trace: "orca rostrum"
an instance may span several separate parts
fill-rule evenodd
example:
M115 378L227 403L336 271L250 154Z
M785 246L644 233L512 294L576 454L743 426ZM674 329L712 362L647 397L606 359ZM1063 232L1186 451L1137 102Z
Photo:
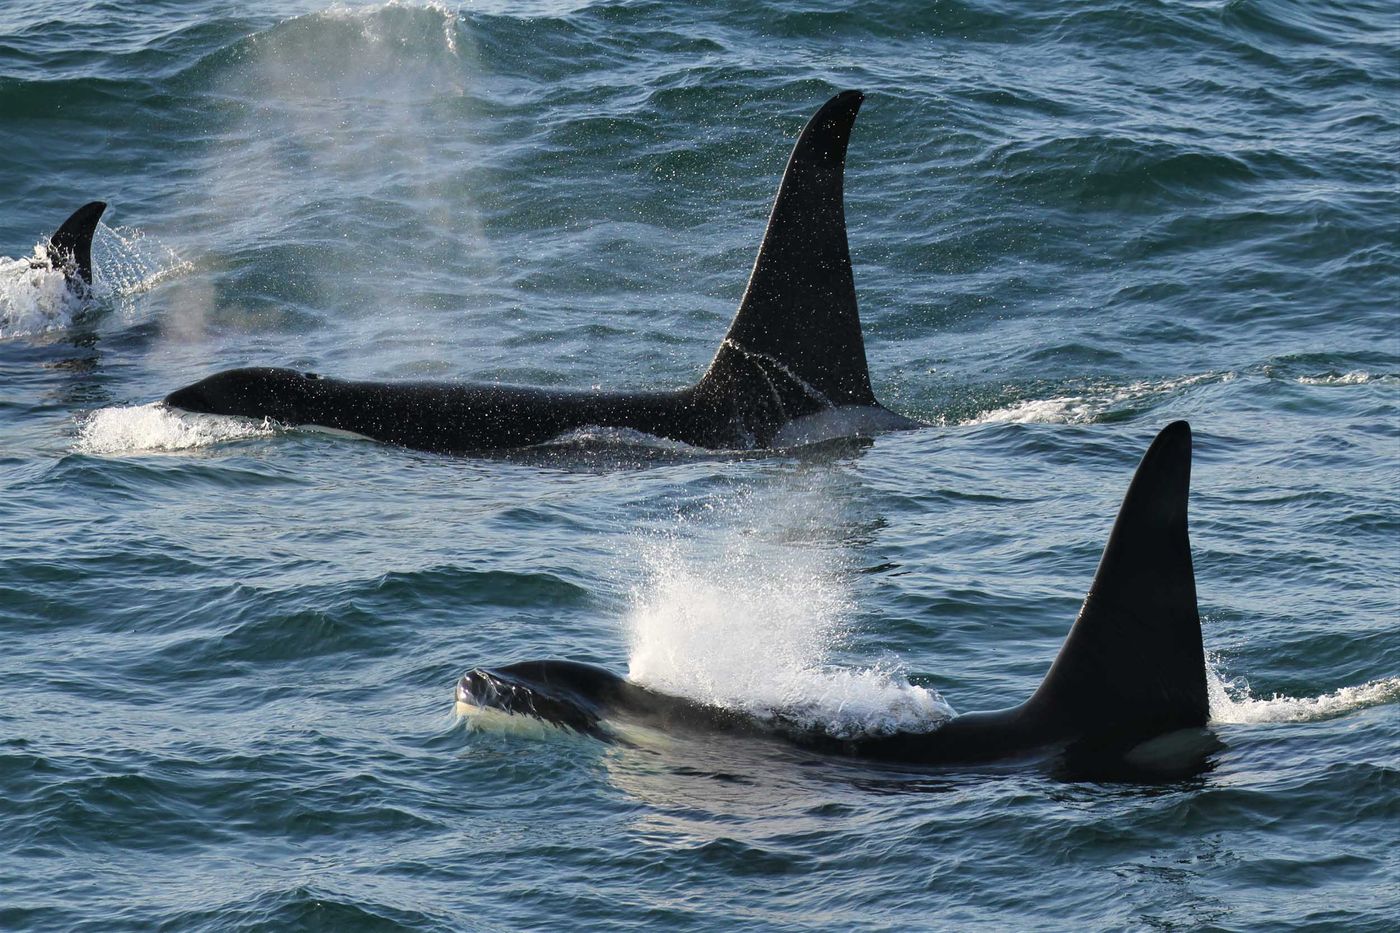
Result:
M677 390L640 391L562 390L487 383L347 381L289 369L243 368L218 373L168 395L164 404L185 411L269 419L288 425L316 425L407 447L442 452L487 451L538 444L583 427L623 428L710 449L783 447L829 438L920 426L880 405L872 391L860 324L844 216L843 175L849 136L864 95L848 90L833 97L807 122L791 154L748 285L734 320L707 371L695 385Z
M596 666L561 660L531 661L468 671L455 688L460 712L488 709L525 716L606 739L611 736L610 724L635 724L672 732L721 732L772 735L815 751L894 763L928 765L974 763L1066 752L1082 762L1120 756L1161 735L1205 727L1208 715L1205 663L1187 524L1187 506L1191 461L1191 432L1188 423L1179 420L1160 431L1138 466L1077 619L1038 689L1023 704L1003 710L955 715L917 730L849 737L830 735L814 727L795 727L793 716L762 717L659 692Z

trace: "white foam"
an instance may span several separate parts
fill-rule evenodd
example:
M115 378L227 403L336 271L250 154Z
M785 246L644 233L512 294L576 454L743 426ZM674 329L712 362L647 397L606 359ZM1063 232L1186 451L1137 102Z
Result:
M1400 377L1388 374L1374 374L1359 370L1340 374L1327 374L1316 376L1301 376L1296 379L1298 383L1306 385L1320 385L1331 386L1368 384L1373 382L1388 383L1400 381Z
M961 422L966 425L997 423L1055 423L1074 424L1090 422L1103 410L1103 406L1086 397L1063 397L1040 400L1025 400L1006 407L985 412Z
M459 12L436 0L388 0L388 2L369 5L337 3L311 16L360 23L365 38L373 42L393 41L398 37L381 35L377 29L382 25L378 22L387 11L404 10L419 10L430 11L442 19L443 40L445 49L455 55L457 51L456 34L459 23Z
M1091 423L1125 405L1139 404L1155 396L1170 393L1206 382L1227 382L1235 378L1234 372L1197 374L1156 381L1138 381L1125 386L1105 387L1080 394L1040 399L1025 399L1004 407L990 410L959 422L964 425L999 423L1050 423L1073 424Z
M1207 662L1207 679L1210 717L1213 722L1237 724L1318 721L1337 717L1353 711L1400 700L1400 677L1385 678L1357 686L1343 688L1320 696L1308 698L1293 698L1275 694L1267 699L1255 698L1244 681L1222 677L1213 663Z
M159 402L139 406L104 408L91 413L81 422L79 436L73 450L80 453L99 454L188 450L236 439L271 435L276 431L271 422L176 411Z
M35 246L34 258L0 258L0 339L36 335L70 326L76 313L83 307L83 298L69 289L65 275L49 265L44 246Z
M840 568L818 547L776 549L762 544L736 527L723 538L718 558L695 541L649 540L640 547L649 580L635 592L626 623L631 646L629 678L654 689L793 726L843 736L934 729L953 714L938 692L910 684L894 664L851 669L830 664L832 654L846 640L851 604ZM745 524L771 528L770 516L749 514Z

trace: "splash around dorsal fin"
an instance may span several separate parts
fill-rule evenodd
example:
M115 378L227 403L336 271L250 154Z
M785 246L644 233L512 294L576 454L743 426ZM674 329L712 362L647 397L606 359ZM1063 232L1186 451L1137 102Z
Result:
M1072 629L1040 687L1023 708L1038 720L1054 724L1066 734L1085 736L1148 736L1206 724L1208 713L1204 655L1187 524L1187 502L1190 482L1192 437L1188 422L1178 421L1163 428L1145 454L1128 489L1091 586Z
M75 279L86 286L90 286L92 273L91 246L96 227L107 206L105 202L95 201L82 206L69 217L49 239L47 250L49 260L55 269L62 269L71 280Z
M744 296L724 342L699 387L719 388L749 383L757 372L776 395L805 396L804 410L850 405L876 406L869 378L847 239L843 198L844 165L850 134L864 95L857 91L843 91L825 103L804 127L789 159ZM791 399L778 400L790 416L806 412L791 409Z

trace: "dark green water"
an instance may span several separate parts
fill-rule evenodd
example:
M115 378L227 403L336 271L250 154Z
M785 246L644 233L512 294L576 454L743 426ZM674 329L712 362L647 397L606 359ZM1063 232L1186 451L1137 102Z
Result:
M1400 326L1400 69L1393 3L1156 3L578 4L52 3L0 5L0 255L19 258L83 201L112 203L96 245L99 302L79 313L10 262L0 272L0 929L1392 929L1400 908ZM177 386L236 364L288 365L348 376L496 379L558 386L675 387L694 381L712 355L742 290L786 154L802 122L831 93L850 86L868 93L852 142L846 187L852 249L876 394L932 428L771 457L717 458L620 437L585 435L518 457L476 461L414 453L357 440L165 414L147 405ZM1192 530L1219 748L1194 778L1154 784L1065 782L1039 768L893 771L717 737L612 746L520 723L455 720L451 687L467 667L537 657L587 659L713 702L798 707L841 728L914 720L935 710L934 688L960 711L1017 703L1035 687L1073 619L1133 466L1157 428L1183 416L1196 428Z

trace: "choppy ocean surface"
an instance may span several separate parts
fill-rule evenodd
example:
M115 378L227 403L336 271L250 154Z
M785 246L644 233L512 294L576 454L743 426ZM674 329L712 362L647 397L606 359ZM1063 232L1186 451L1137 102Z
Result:
M31 2L0 5L0 393L0 925L19 930L504 929L1393 929L1400 907L1400 15L1393 3L1165 2L551 3ZM703 371L739 299L787 153L805 118L837 89L865 89L845 183L851 244L876 395L931 428L767 456L712 456L617 433L584 432L519 456L459 459L249 422L175 415L151 404L173 388L237 364L284 365L353 377L471 379L567 386L681 387ZM1218 748L1196 776L1160 783L1071 782L1040 769L891 770L719 737L609 745L542 727L454 718L451 689L466 668L543 656L588 660L714 703L799 711L831 729L863 730L1021 701L1038 683L1074 616L1135 463L1158 428L1179 417L1197 432L1191 522ZM22 259L76 207L95 198L111 204L95 245L95 301L79 303Z

